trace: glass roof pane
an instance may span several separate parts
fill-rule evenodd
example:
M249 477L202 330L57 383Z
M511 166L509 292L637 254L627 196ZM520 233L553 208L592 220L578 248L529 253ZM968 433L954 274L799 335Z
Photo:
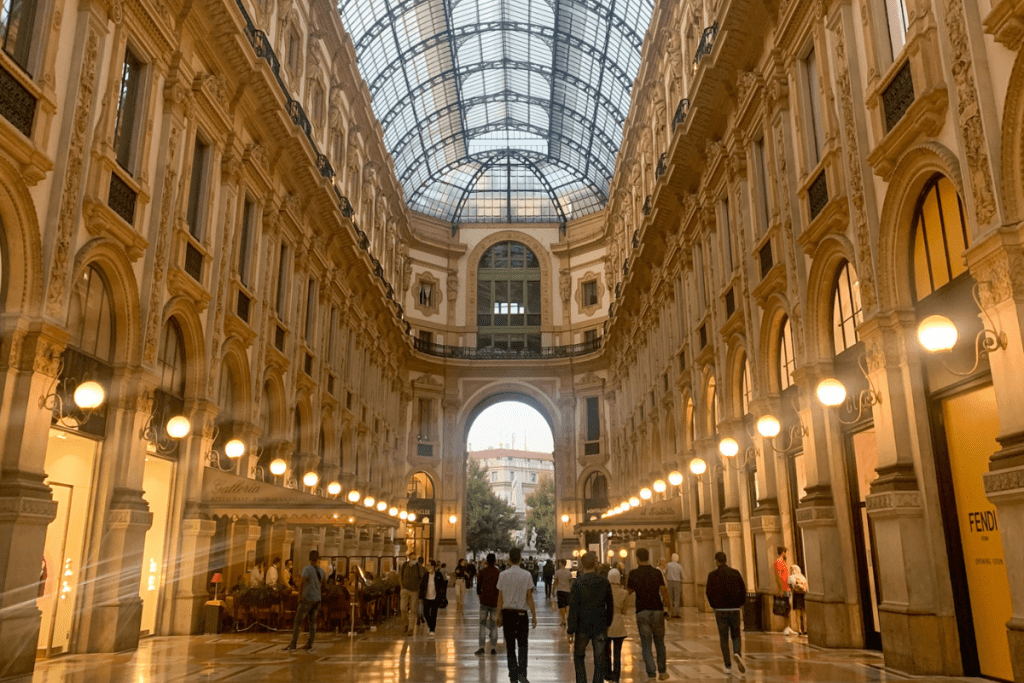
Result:
M453 221L555 221L584 215L603 207L639 62L642 39L650 22L653 0L337 0L342 21L352 37L363 76L371 89L373 104L410 208Z

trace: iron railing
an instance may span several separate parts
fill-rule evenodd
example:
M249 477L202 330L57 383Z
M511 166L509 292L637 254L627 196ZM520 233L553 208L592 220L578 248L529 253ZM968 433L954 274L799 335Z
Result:
M704 29L694 57L693 64L694 71L697 67L704 56L708 55L712 52L718 32L718 21Z
M601 336L597 338L572 345L534 348L509 349L488 347L486 348L448 346L414 338L414 349L428 355L446 358L472 360L534 360L557 359L581 356L595 353L601 349Z
M881 96L887 133L893 128L902 118L913 103L915 99L914 85L909 61L906 61L883 91Z
M4 67L0 66L0 115L7 119L17 130L27 137L31 137L37 101L36 97L27 89L10 73Z

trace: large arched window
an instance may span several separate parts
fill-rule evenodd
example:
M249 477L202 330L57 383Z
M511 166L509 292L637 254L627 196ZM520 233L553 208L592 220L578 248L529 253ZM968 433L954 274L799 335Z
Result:
M169 318L165 323L158 355L158 369L160 376L159 389L154 393L153 414L153 426L158 433L156 441L159 445L159 452L164 455L177 456L179 442L168 438L163 432L170 417L184 414L185 377L186 373L186 361L183 338L179 324L174 318Z
M833 337L836 356L860 341L855 327L862 322L863 318L859 287L859 281L854 267L848 261L844 261L838 271L833 291L832 303L833 313Z
M780 327L780 332L778 342L779 352L779 372L780 390L784 391L794 384L794 380L793 376L796 366L791 321L788 315L783 317Z
M716 386L716 382L714 376L709 376L707 382L705 395L706 401L705 405L706 413L706 435L711 436L715 435L717 431L717 426L720 420L720 416Z
M603 507L607 508L609 503L608 496L608 485L607 480L603 473L599 472L593 472L587 478L584 485L584 497L585 505L588 513L595 509Z
M418 472L410 477L407 483L407 498L412 499L434 499L434 489L433 484L430 478L426 473Z
M108 286L101 272L90 264L84 271L75 284L71 299L68 319L69 345L89 355L106 362L112 362L114 349L115 329L113 309Z
M521 242L507 241L495 244L482 255L478 265L477 298L477 348L519 349L540 350L541 344L541 274L539 261L534 253Z
M694 406L692 398L688 398L685 405L684 414L685 444L686 450L689 451L693 449L695 438L695 423Z
M914 292L916 301L922 300L966 271L966 267L962 255L971 244L961 201L953 184L944 176L936 175L924 188L913 219L913 252L911 265L914 276Z
M745 416L750 413L750 403L752 399L752 392L749 361L744 354L741 366L739 392L741 415Z

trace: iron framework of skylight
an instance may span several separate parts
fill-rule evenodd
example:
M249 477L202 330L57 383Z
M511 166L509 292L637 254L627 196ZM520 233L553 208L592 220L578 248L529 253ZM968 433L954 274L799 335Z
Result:
M355 45L360 68L367 85L409 207L453 222L558 222L584 215L603 207L630 102L631 88L639 66L642 41L651 17L653 0L338 0L342 20Z

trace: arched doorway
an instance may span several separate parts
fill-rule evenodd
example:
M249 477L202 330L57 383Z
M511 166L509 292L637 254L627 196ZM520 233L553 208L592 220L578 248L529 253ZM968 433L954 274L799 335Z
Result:
M553 433L545 416L535 407L521 400L494 401L477 412L467 432L467 478L464 527L467 550L479 553L491 550L502 552L513 546L521 547L526 555L553 555L557 544L554 447Z

